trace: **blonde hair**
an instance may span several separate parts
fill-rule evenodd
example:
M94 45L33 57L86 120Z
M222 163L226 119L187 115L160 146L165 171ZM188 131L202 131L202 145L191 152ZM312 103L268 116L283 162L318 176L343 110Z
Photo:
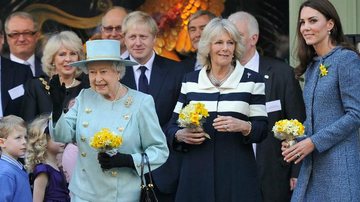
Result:
M228 20L219 18L214 18L206 25L202 33L198 46L198 50L197 59L199 63L205 66L209 69L211 69L211 59L209 55L210 49L211 44L216 37L221 35L225 33L229 34L231 38L235 43L234 60L240 60L244 53L245 49L244 45L242 43L241 36L234 24Z
M49 115L50 114L43 114L45 115L41 115L31 122L28 127L28 132L27 153L25 159L25 165L26 169L30 172L32 172L34 168L37 164L45 162L47 155L46 150L47 152L47 146L48 142L50 139L50 135L45 133L45 129L48 127Z
M122 27L122 31L125 36L126 34L131 27L135 25L142 24L147 25L150 29L150 33L154 36L156 36L159 30L158 29L157 23L155 21L150 15L144 12L140 11L134 11L127 15L123 21Z
M10 133L17 129L25 129L26 131L26 122L21 118L17 116L13 115L9 115L0 119L0 138L7 138Z
M54 59L54 58L56 54L62 46L70 50L75 51L79 58L79 60L83 60L84 58L83 45L81 40L74 32L70 31L63 31L61 32L53 35L49 38L44 47L42 59L41 58L42 64L42 68L45 73L50 77L54 75L55 71L55 66L53 65ZM77 77L83 72L78 68L77 68L75 73L75 77Z

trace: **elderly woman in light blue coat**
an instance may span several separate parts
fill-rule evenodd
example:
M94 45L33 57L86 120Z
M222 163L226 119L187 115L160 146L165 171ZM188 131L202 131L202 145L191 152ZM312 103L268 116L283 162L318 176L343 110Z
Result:
M72 201L95 201L102 202L139 201L140 193L140 174L141 152L147 153L152 169L156 169L166 161L168 153L165 137L158 122L152 97L137 91L132 90L118 82L124 74L126 65L133 65L132 62L120 59L120 45L118 41L110 40L87 41L87 60L70 64L81 68L88 73L91 88L82 90L76 99L74 106L65 114L61 115L55 126L53 136L55 140L65 142L76 142L79 148L79 153L77 163L69 187L72 194ZM102 128L106 128L115 133L122 136L123 142L113 157L104 152L100 154L88 144L95 133L99 132Z
M298 179L297 185L292 196L292 201L300 202L307 201L332 201L351 202L360 201L360 145L358 132L360 125L360 58L357 52L353 51L349 45L345 42L340 20L333 5L328 0L310 0L303 3L299 9L298 38L298 56L301 64L297 67L298 77L305 72L304 98L306 109L305 134L307 138L286 149L287 143L283 143L283 154L287 161L303 162Z

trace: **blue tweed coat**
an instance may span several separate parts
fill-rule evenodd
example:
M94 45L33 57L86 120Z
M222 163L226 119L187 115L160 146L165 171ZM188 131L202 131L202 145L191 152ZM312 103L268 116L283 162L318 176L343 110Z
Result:
M315 146L315 150L304 159L298 180L297 186L293 194L292 202L305 201L332 201L351 202L360 201L360 146L358 130L360 126L360 58L356 53L339 47L337 47L325 56L314 58L313 62L308 66L305 76L304 98L306 109L305 133L313 142ZM325 76L320 76L319 68L320 64L328 65L328 74Z

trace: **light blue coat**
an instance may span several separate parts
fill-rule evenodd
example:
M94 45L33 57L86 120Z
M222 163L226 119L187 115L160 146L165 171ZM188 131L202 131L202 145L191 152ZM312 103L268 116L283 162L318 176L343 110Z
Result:
M160 127L156 114L153 100L151 96L129 89L127 95L116 101L111 101L107 100L101 95L90 89L83 89L76 99L75 105L65 114L62 115L56 124L53 136L56 141L67 142L76 141L79 148L78 158L74 173L70 182L69 189L79 198L89 201L107 202L134 201L139 201L140 191L140 170L141 154L144 150L147 154L153 170L163 164L166 160L168 156L168 150L165 137ZM90 138L102 128L107 128L123 137L123 144L119 147L118 151L125 154L131 154L135 165L136 170L132 168L114 168L103 172L97 159L97 151L89 146Z
M315 146L315 150L305 158L301 168L297 186L293 194L292 201L295 202L312 201L343 202L351 202L360 201L360 147L358 130L360 126L360 57L354 52L337 47L328 54L323 57L316 58L308 68L305 75L304 98L306 109L305 133L311 139ZM327 76L320 77L319 67L321 63L329 66Z

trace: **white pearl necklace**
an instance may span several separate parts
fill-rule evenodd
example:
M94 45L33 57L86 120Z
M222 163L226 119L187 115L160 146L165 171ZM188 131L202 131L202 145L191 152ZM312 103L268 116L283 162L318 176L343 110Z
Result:
M76 82L76 79L74 77L72 83L68 86L65 85L65 88L70 88L74 86Z

